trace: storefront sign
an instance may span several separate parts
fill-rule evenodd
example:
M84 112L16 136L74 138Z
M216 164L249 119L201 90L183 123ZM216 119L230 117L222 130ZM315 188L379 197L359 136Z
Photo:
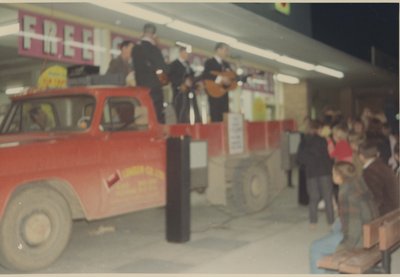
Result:
M52 60L56 60L62 62L81 64L93 64L94 54L93 39L95 30L91 27L84 26L73 23L20 10L19 15L20 28L21 34L19 38L19 54L26 56Z

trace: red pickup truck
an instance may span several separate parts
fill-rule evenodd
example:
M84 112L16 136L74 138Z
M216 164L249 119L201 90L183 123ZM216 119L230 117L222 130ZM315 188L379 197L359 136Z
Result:
M195 161L204 154L206 158L206 169L193 168L193 174L200 177L191 180L206 180L204 184L193 184L194 189L204 192L211 203L231 206L236 212L254 212L265 208L269 200L285 185L285 176L280 166L279 141L282 131L294 129L293 120L249 123L237 117L230 123L159 125L151 101L146 88L100 87L77 87L36 92L14 97L8 113L2 123L0 139L0 230L0 263L7 268L20 271L32 271L48 266L62 253L69 240L73 219L94 220L149 208L165 206L166 202L166 136L190 135L193 142L204 142L205 148L194 148L195 154L191 159Z

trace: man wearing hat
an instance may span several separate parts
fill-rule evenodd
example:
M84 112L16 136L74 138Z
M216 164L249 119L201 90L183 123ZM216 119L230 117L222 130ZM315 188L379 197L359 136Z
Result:
M155 108L158 121L161 123L165 123L165 117L163 111L163 104L164 102L162 88L162 84L158 76L162 74L167 74L167 66L160 50L157 45L156 26L150 23L144 25L142 38L134 48L133 47L132 54L133 64L135 72L135 77L137 86L142 86L150 88L150 94Z

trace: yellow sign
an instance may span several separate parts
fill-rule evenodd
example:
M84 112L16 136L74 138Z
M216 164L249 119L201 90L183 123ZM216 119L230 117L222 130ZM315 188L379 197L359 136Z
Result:
M286 15L290 15L291 10L290 9L290 4L285 2L278 2L280 3L275 3L275 8L277 11Z
M260 97L255 97L253 101L253 121L264 121L266 118L266 104L264 100Z
M66 87L67 83L67 69L61 66L52 66L48 68L39 76L37 86L38 84L38 88L42 89L55 88L59 88Z

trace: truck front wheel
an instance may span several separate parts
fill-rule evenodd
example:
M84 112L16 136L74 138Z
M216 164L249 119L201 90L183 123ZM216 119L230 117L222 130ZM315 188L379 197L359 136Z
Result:
M12 197L7 207L0 225L0 263L5 267L13 270L22 271L31 271L40 269L49 265L57 259L68 243L71 232L72 223L71 214L66 200L56 191L48 187L40 186L27 188L22 190Z
M249 160L242 161L235 170L232 186L232 197L234 209L236 212L243 213L251 213L260 211L265 208L268 202L268 177L267 170L262 161L254 160Z

